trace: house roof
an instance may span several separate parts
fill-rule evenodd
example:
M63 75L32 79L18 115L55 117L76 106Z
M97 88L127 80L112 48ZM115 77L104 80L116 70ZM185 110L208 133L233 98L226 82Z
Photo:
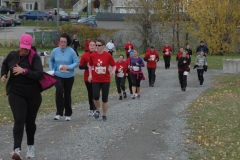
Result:
M124 17L129 14L119 13L97 13L96 18L98 21L124 21Z

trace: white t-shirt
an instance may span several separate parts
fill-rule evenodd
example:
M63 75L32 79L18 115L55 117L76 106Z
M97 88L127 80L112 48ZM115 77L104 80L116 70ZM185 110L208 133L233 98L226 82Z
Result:
M109 49L113 49L114 48L114 44L110 42L109 41L106 45L107 48Z

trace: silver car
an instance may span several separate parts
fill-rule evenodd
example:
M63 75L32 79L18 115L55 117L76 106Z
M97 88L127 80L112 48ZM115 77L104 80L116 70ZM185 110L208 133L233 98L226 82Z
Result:
M71 19L80 19L81 17L78 12L72 12L68 15L70 15Z

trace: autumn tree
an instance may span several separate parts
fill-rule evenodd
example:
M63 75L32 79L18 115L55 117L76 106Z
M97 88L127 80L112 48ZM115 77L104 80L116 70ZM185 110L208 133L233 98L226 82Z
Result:
M212 1L206 0L191 0L188 7L188 13L192 22L194 29L195 29L194 34L199 37L199 41L201 39L207 42L208 47L210 50L210 54L224 54L234 52L236 42L239 35L236 32L236 28L239 23L240 17L240 0L210 0Z

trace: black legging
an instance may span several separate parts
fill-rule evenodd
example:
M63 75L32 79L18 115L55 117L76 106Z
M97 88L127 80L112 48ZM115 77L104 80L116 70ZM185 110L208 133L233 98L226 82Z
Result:
M42 97L40 93L40 92L35 94L29 95L24 94L22 95L21 96L10 92L8 96L8 100L13 114L14 122L13 132L14 142L14 151L17 147L21 149L22 138L23 140L24 124L26 128L27 141L27 145L34 145L34 137L36 129L36 125L35 122L37 114L38 111L42 101Z
M96 108L93 101L93 96L92 83L86 82L85 83L88 93L88 99L90 107L90 110L96 110Z
M180 84L181 84L181 88L186 88L187 84L187 75L184 75L184 71L178 71Z
M63 116L64 108L65 110L65 116L71 116L72 114L72 109L71 104L72 106L71 94L72 88L74 81L74 77L67 78L63 78L56 76L55 76L57 79L57 83L55 84L56 92L56 96L55 98L57 111L56 114L57 115Z
M115 76L116 86L117 86L117 90L119 94L123 92L121 91L125 92L125 85L126 77L125 76L123 77L119 77Z
M74 52L75 51L77 56L79 56L77 49L78 48L74 48Z
M202 85L204 81L204 76L203 78L204 70L205 69L197 69L198 77L199 82L200 80L200 85Z
M140 87L140 83L142 79L143 74L141 73L137 75L137 74L130 73L131 78L132 82L132 86L136 87Z
M163 56L165 64L165 69L166 69L170 67L170 62L171 56Z
M132 94L132 82L130 74L130 72L127 77L128 82L129 86L130 94Z
M155 74L156 68L147 68L148 72L149 84L154 84L155 82L156 75Z
M109 93L110 83L106 83L106 82L104 83L94 82L92 83L93 93L93 99L95 100L99 100L100 96L100 90L102 90L102 102L106 103L107 101L108 103L108 97Z

